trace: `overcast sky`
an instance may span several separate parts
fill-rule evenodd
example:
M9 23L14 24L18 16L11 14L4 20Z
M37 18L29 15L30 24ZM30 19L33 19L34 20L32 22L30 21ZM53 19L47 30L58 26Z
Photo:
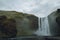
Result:
M49 14L53 11L60 7L60 0L0 0L0 10L13 10L17 11L21 12L19 11L31 14L34 14L39 17L47 16Z

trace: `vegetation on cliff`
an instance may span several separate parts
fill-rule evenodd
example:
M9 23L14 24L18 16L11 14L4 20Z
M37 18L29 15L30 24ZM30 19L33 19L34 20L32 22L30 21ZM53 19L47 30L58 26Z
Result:
M4 27L2 28L3 32L5 30L4 34L0 29L0 32L3 34L0 34L0 37L3 36L1 37L6 36L4 37L8 36L6 37L10 36L8 37L21 36L22 36L26 35L24 36L28 35L32 35L34 30L35 32L38 28L38 17L37 17L34 15L20 12L12 11L0 11L0 16L2 18L1 16L6 16L8 18L4 19L5 20L1 22L3 23L0 24L3 24ZM1 25L0 26L1 29ZM14 33L13 31L14 29ZM1 18L0 20L1 21ZM8 30L8 31L7 32L7 30ZM12 35L13 35L14 36L12 36Z

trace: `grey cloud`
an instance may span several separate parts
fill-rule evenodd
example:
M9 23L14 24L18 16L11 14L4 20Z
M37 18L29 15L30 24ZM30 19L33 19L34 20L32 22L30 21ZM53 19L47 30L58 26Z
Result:
M22 11L27 13L32 13L36 15L36 14L39 14L39 15L42 14L42 16L45 16L47 15L50 14L51 10L53 10L55 7L58 8L57 6L60 6L60 0L28 0L28 1L27 0L0 0L0 10L4 9L3 10L16 10L16 11ZM27 3L27 4L24 4ZM28 10L30 10L28 11ZM33 4L33 5L32 4ZM27 6L26 6L27 5ZM32 5L32 6L31 5Z

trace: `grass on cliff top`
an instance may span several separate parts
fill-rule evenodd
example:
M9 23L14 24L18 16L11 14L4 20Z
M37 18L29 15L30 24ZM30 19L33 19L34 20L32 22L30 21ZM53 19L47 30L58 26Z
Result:
M16 18L17 17L17 18L23 18L23 17L31 16L32 14L23 13L23 12L16 12L16 11L2 11L0 10L0 16L5 15L9 18ZM34 15L33 16L34 16Z

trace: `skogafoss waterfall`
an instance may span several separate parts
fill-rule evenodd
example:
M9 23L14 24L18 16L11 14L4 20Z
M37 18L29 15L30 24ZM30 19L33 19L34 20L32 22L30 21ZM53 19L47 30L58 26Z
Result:
M51 36L50 31L48 20L48 17L41 17L43 18L39 18L39 28L36 33L38 36Z
M42 17L44 18L40 18L40 25L41 23L40 28L40 32L41 34L39 35L44 36L50 36L50 31L49 27L48 18L46 17Z

